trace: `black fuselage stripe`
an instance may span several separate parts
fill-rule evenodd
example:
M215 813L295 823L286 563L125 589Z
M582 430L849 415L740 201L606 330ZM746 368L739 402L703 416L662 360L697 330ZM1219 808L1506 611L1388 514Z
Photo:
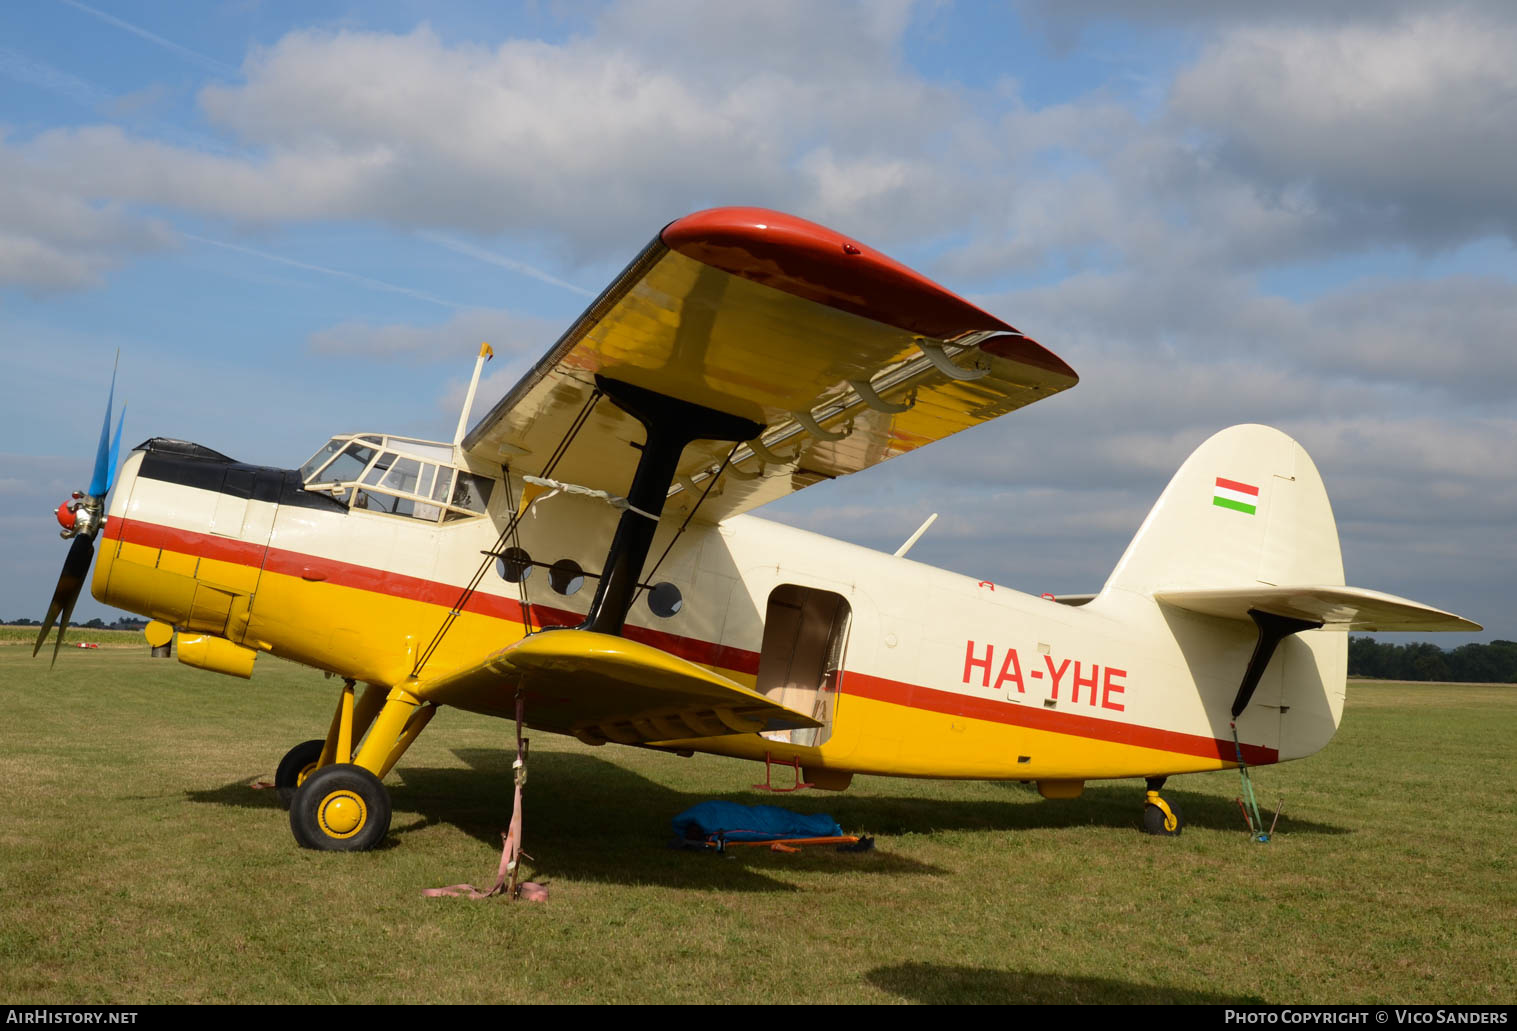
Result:
M137 475L150 479L267 503L342 513L348 512L347 506L328 495L305 491L297 471L174 454L147 449Z

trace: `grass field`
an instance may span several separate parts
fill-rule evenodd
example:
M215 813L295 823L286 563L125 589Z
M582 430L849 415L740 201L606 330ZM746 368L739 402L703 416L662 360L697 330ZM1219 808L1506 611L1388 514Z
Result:
M1516 688L1354 684L1343 730L1320 756L1256 773L1262 804L1285 795L1286 814L1273 844L1252 845L1241 829L1235 771L1174 779L1165 795L1182 806L1190 826L1177 840L1140 835L1141 781L1092 785L1081 800L1048 803L1020 784L909 782L860 777L848 792L766 796L745 789L762 771L730 760L678 757L537 735L527 793L526 842L533 877L552 886L547 904L422 898L422 887L492 879L510 801L509 725L452 711L442 713L389 780L396 812L388 846L369 854L316 854L297 849L271 791L252 790L292 744L324 732L338 685L310 671L263 657L250 683L147 658L146 650L64 651L53 674L25 648L0 649L5 817L0 826L0 998L11 1003L74 1002L1204 1002L1513 1002L1517 878L1513 869ZM830 812L850 831L877 835L875 853L781 855L754 848L728 858L667 850L669 817L710 796Z
M136 647L145 645L145 639L142 631L100 629L77 627L70 627L65 635L64 647L72 647L81 642L89 642L112 647ZM15 645L25 645L29 648L35 644L39 627L0 625L0 646ZM50 655L56 637L56 628L45 639L44 646Z

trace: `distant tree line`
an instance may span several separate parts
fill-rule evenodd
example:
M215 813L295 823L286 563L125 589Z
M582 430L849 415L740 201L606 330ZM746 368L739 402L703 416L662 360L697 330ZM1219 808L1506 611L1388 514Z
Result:
M121 617L110 623L105 622L99 618L94 618L84 623L71 620L67 626L88 629L135 630L143 630L147 624L147 620L134 617ZM26 617L22 617L5 621L3 625L22 626L41 626L40 621Z
M1448 651L1430 643L1422 642L1400 645L1379 642L1369 637L1351 637L1349 645L1348 670L1350 676L1392 680L1413 681L1517 683L1517 642L1498 640L1485 644L1467 644Z

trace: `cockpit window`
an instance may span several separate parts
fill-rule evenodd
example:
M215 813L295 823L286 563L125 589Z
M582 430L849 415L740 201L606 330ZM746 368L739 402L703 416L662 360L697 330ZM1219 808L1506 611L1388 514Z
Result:
M376 449L357 443L350 443L319 475L322 483L338 483L357 479L374 455Z
M369 484L378 484L398 457L394 452L384 452L369 470L365 476L363 482Z
M405 494L419 494L418 483L420 472L420 464L417 459L401 457L392 466L380 484Z
M346 441L342 439L332 439L306 463L300 469L302 482L310 483L320 469L339 451L344 447Z
M466 519L485 514L495 480L457 469L450 464L454 454L453 445L378 435L336 437L300 469L306 486L349 502L352 508L434 522Z
M460 471L453 489L451 505L476 513L484 513L487 509L488 502L494 480ZM461 517L461 514L450 514L450 518Z

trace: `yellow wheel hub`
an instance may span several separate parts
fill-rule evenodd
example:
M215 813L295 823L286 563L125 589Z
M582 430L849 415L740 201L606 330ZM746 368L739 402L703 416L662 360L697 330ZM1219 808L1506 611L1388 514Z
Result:
M318 767L317 763L312 762L301 769L296 776L296 787L302 785L306 780Z
M353 791L344 789L330 793L321 800L318 809L318 820L323 832L334 838L343 839L352 837L362 829L367 819L367 808L363 800Z

